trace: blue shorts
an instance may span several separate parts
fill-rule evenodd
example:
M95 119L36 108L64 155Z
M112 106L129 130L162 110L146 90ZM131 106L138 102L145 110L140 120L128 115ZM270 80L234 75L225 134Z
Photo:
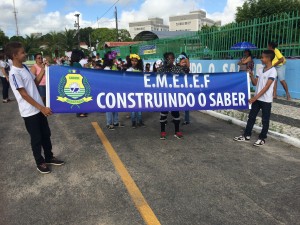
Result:
M46 86L38 86L38 90L41 97L46 97Z
M285 74L286 66L284 65L280 66L277 66L275 67L277 72L278 79L281 81L285 80Z

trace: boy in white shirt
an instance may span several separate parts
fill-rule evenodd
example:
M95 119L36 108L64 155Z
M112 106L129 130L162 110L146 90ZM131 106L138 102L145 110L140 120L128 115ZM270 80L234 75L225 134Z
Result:
M272 65L272 60L274 59L275 55L274 51L269 50L265 50L262 54L261 59L262 63L265 65L263 68L259 69L256 78L254 78L253 72L249 70L251 80L254 86L256 86L256 91L254 97L249 100L249 102L252 106L249 115L246 128L243 135L238 137L233 138L236 141L250 141L251 133L252 135L252 130L256 120L256 118L260 110L262 110L262 129L258 140L254 144L254 146L261 146L265 144L265 140L267 137L269 126L271 112L271 108L273 100L273 92L274 82L277 76L277 71Z
M52 114L51 109L44 106L44 104L39 94L37 87L45 73L41 73L37 76L34 76L23 62L26 62L26 53L21 43L17 42L11 42L6 45L5 50L8 57L13 60L13 65L11 68L9 76L10 85L18 103L20 113L24 120L26 128L31 138L31 145L38 171L45 174L50 172L50 170L46 164L58 165L62 165L65 163L57 159L53 156L52 149L51 138L50 140L51 132L46 117ZM41 151L43 147L45 159L42 155Z

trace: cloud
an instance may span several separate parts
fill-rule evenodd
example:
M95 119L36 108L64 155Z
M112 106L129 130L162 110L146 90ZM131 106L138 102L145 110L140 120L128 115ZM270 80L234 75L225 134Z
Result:
M141 5L139 9L138 10L124 11L121 14L120 21L121 19L121 26L128 29L128 23L131 22L142 20L147 20L148 18L155 17L160 17L164 19L164 23L168 25L169 17L169 16L173 15L177 15L190 12L191 10L196 9L198 8L201 1L191 0L174 0L170 1L170 0L166 1L158 0L145 0Z
M46 5L46 0L28 0L30 1L15 0L15 4L17 13L18 25L20 32L23 27L30 26L30 24L35 23L33 19L32 15L36 15L40 13L42 8L42 11ZM13 10L14 11L13 5L13 1L9 0L1 0L0 5L1 10L2 14L1 15L0 26L3 31L7 34L15 35L16 33L16 27Z
M117 2L117 0L85 0L86 3L91 5L94 4L102 3L106 4L110 4L112 5L116 3L116 1L118 4L125 5L137 2L137 0L120 0Z
M152 17L160 17L164 19L164 23L167 24L169 23L169 16L178 15L188 13L193 10L199 9L204 4L204 0L199 1L189 0L174 0L170 1L154 0L145 0L138 10L123 11L121 15L121 24L124 28L128 29L128 23L133 21L146 20ZM223 25L229 23L233 22L235 19L236 8L239 6L242 6L245 0L227 0L226 6L222 12L218 12L207 14L207 17L214 20L221 20Z
M76 11L72 10L65 14L58 10L46 13L47 3L48 0L15 0L17 12L19 32L22 36L26 35L30 35L30 33L40 32L44 34L53 31L59 32L65 29L74 29L74 23L76 19L74 16L75 13L80 13L80 27L82 28L90 26L94 28L101 27L115 28L115 23L114 18L102 18L98 21L89 21L84 19L87 12ZM118 4L122 4L123 11L119 10L119 27L128 29L129 23L134 21L145 20L152 17L160 17L164 19L164 23L168 25L169 16L183 14L200 8L203 4L205 0L174 0L170 1L156 0L144 0L137 9L127 10L134 4L142 1L132 0L120 0ZM0 7L2 12L0 23L0 29L2 29L6 35L11 37L16 34L16 29L13 11L13 0L0 0ZM208 14L208 18L216 20L222 20L222 24L225 24L234 21L236 7L241 6L245 0L227 0L227 4L223 11ZM115 0L85 0L86 4L97 4L101 3L111 5L115 3Z
M222 21L222 25L224 25L232 22L235 21L235 15L237 7L242 6L245 1L246 0L227 0L227 3L223 11L224 12L216 12L211 14L207 14L207 17L212 19L215 20L220 20Z
M47 13L45 13L45 9L47 6L47 0L29 0L25 1L21 0L15 0L17 13L18 25L19 30L19 34L23 36L38 32L44 34L53 31L59 32L64 30L65 28L70 29L74 29L74 24L76 19L74 16L75 13L80 13L80 27L89 27L87 26L97 27L96 21L89 21L83 20L84 14L78 11L71 12L63 16L59 11L55 11ZM13 11L13 4L11 0L1 0L0 4L0 8L6 12L2 14L0 22L0 27L4 32L8 36L12 36L16 35L16 28L14 16Z

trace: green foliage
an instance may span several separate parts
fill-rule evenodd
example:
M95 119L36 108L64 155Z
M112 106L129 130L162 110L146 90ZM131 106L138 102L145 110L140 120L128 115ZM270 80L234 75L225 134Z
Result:
M104 47L104 43L107 42L115 42L116 40L116 29L103 28L99 28L93 30L91 35L92 45L95 45L95 42L96 44L98 39L98 49L103 49ZM128 31L123 29L120 29L119 32L119 40L122 41L132 41L132 40Z
M65 49L66 51L70 51L78 46L78 42L76 38L75 39L76 34L76 30L70 30L72 29L68 30L66 28L64 34L63 32L64 38L62 39L61 46L62 44L62 49Z
M85 97L89 97L91 93L91 89L88 81L86 77L84 77L83 80L83 84L85 88Z
M39 52L43 52L43 55L48 55L52 57L58 57L64 55L66 51L70 51L78 47L78 36L76 28L67 30L66 28L64 32L50 32L46 34L41 37L37 37L33 35L26 35L25 38L21 36L15 36L8 38L0 28L0 50L8 41L17 41L21 42L24 46L26 52L30 55L32 55ZM88 46L96 47L98 39L98 49L103 48L105 42L116 41L116 29L101 28L95 29L88 27L79 30L80 42L85 42ZM124 29L119 29L119 40L122 41L132 41L132 40L128 31ZM88 50L84 50L85 54L89 54Z
M8 43L9 39L1 29L0 30L0 50L2 48Z
M65 76L63 76L60 80L60 82L58 86L58 90L60 97L65 97L64 88L67 82L67 80Z
M9 40L9 41L13 42L11 41L18 42L24 43L24 38L21 36L12 36Z
M79 30L80 37L80 41L83 42L85 42L89 47L91 33L93 32L93 28L89 27L85 28L83 28Z
M265 17L276 14L285 13L287 13L298 10L300 9L300 0L275 0L277 1L271 0L246 0L243 5L242 7L238 7L237 9L236 16L236 22L242 22L258 18Z

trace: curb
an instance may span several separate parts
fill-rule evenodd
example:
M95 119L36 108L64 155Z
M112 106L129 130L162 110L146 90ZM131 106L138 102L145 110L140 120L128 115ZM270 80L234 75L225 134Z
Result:
M300 140L296 138L283 134L273 131L269 131L268 133L270 137L281 141L294 146L298 148L300 148ZM209 110L207 111L200 111L200 112L211 116L225 121L231 122L236 125L243 127L247 126L246 125L246 122L242 121L232 117L219 113ZM257 132L260 132L262 128L256 125L255 125L253 129Z

